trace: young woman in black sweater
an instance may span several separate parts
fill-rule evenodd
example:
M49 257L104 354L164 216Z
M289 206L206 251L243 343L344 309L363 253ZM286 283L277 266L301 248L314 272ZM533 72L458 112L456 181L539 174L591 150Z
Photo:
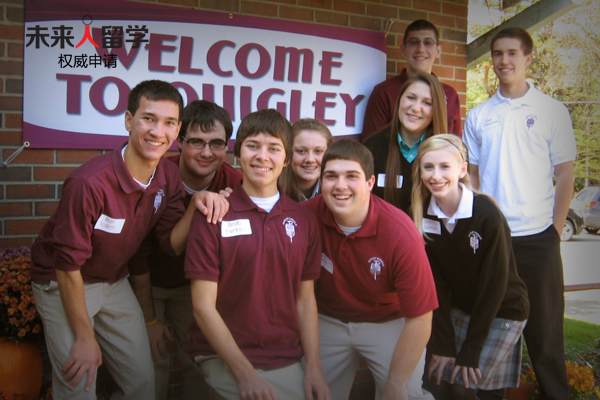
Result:
M412 199L414 220L426 241L426 249L435 279L440 307L434 311L432 334L428 347L428 387L437 399L465 399L493 398L492 394L498 395L498 389L518 386L522 352L520 338L529 310L526 287L518 275L511 245L510 231L506 220L492 198L472 191L467 170L467 151L461 140L452 134L441 134L430 138L422 143L414 163Z

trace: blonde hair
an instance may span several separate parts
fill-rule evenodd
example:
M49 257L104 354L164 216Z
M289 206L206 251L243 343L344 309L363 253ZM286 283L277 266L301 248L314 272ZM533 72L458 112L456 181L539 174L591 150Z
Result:
M435 76L424 72L419 72L414 75L405 82L397 99L392 119L390 123L391 135L390 133L389 151L386 163L385 175L388 177L395 177L401 174L401 159L402 155L399 147L397 135L400 133L399 109L401 98L410 85L416 82L424 82L431 88L432 108L433 110L432 121L428 127L425 138L427 138L447 131L447 110L445 93L441 84ZM400 191L396 186L396 179L386 179L384 190L384 199L395 206L400 208Z
M293 158L293 142L300 133L304 131L310 130L319 132L326 140L327 147L331 146L334 142L333 136L327 126L321 121L317 119L306 118L295 121L292 127L293 136L291 150L292 154L290 160ZM290 162L283 170L279 180L279 182L287 196L298 203L303 200L303 194L297 184Z
M468 162L468 150L460 138L453 134L444 133L430 137L421 144L417 156L413 162L412 171L413 182L411 203L412 205L412 216L419 232L425 236L423 230L423 209L425 204L427 204L431 195L429 191L425 186L421 178L421 162L424 155L430 152L445 149L452 151L460 162ZM467 173L464 177L459 179L466 187L472 190L469 174Z

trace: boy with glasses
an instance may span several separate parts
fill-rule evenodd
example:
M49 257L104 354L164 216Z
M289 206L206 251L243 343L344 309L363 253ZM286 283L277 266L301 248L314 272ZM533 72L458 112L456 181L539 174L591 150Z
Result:
M431 74L434 62L441 56L442 47L439 43L439 36L437 28L427 20L416 20L406 28L401 48L406 61L406 66L399 75L388 79L376 85L371 94L367 105L361 137L362 142L369 136L389 124L394 113L394 108L397 98L404 83L417 72L425 72ZM461 138L462 132L460 105L458 95L455 89L446 84L442 84L446 96L448 125L448 132L453 133Z
M208 388L199 371L187 353L187 331L193 321L190 282L185 277L183 267L185 254L174 258L162 252L156 244L156 235L149 235L137 255L130 261L131 283L135 293L143 309L154 360L156 399L167 400L170 366L170 359L165 344L165 338L172 339L167 324L172 325L179 356L184 370L184 382L182 400L208 398ZM242 174L224 161L229 140L233 129L229 114L225 109L209 101L199 100L192 102L184 108L182 115L182 125L177 142L181 153L167 158L178 166L186 194L185 201L186 207L195 192L206 190L217 193L222 190L236 186L241 180Z

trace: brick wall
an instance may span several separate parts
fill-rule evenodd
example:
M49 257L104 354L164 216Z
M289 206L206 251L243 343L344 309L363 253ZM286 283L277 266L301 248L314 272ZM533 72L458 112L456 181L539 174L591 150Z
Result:
M384 31L388 19L394 20L387 38L387 75L391 76L399 72L404 66L399 46L406 26L415 19L424 18L436 24L440 30L443 52L441 58L434 68L434 73L444 82L453 86L458 92L463 111L466 98L466 56L467 0L376 0L372 1L350 0L272 0L268 1L232 0L171 0L153 1L145 0L149 3L160 3L177 7L187 7L238 14L251 15L378 31ZM55 210L61 191L62 181L72 169L102 152L97 150L72 150L26 149L6 167L0 165L0 247L30 245L49 216ZM22 143L23 24L24 20L24 0L0 0L0 161L5 161ZM373 382L363 365L353 390L352 399L372 398Z

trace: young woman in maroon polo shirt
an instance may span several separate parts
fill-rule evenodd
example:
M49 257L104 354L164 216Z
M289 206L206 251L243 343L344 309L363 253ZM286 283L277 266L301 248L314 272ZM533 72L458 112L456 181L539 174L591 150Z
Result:
M432 269L440 306L434 313L431 339L428 345L428 388L437 399L485 399L502 398L504 388L518 386L520 373L521 357L520 335L525 326L529 308L526 287L517 274L515 259L512 251L510 230L507 222L492 197L472 191L467 170L467 151L460 138L450 134L441 134L428 139L421 144L413 169L414 186L412 191L413 219L426 241L426 249Z
M309 199L320 193L321 160L326 150L334 141L332 134L325 124L320 120L307 118L296 121L292 126L293 133L292 156L290 164L284 168L279 181L287 196L298 202Z
M424 72L418 72L404 83L396 102L394 114L389 124L365 140L364 145L373 153L376 179L373 193L406 212L410 214L412 179L412 164L418 148L423 141L435 134L447 132L447 112L445 96L442 85L435 76Z

